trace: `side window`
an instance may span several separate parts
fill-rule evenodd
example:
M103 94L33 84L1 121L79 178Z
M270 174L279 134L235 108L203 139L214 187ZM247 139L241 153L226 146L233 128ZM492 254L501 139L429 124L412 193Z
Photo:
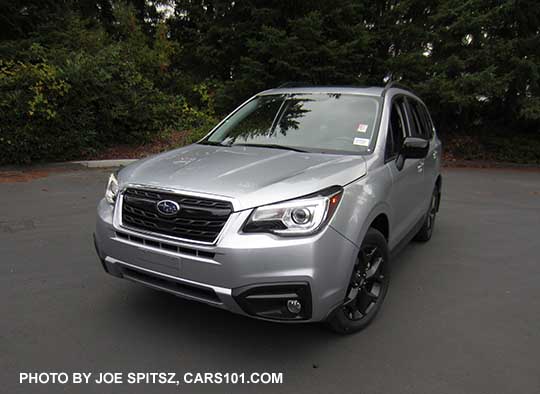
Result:
M425 121L426 126L427 124L428 138L431 139L433 138L433 124L430 116L427 109L424 105L420 105L421 112L420 110L420 112Z
M426 130L425 125L422 124L418 107L419 103L415 100L411 98L408 98L408 102L411 116L411 128L412 126L411 135L414 137L422 138L426 138Z
M388 136L385 149L385 157L387 160L397 156L398 152L402 145L404 139L407 135L406 121L404 107L404 100L400 98L393 101L391 111L388 132Z
M431 139L432 135L432 129L430 124L429 117L424 106L418 101L409 97L408 101L414 126L413 129L413 136L422 138L427 139Z

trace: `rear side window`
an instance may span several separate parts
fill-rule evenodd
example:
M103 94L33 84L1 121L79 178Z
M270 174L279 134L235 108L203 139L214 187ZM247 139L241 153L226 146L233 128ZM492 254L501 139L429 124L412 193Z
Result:
M420 105L420 112L423 117L428 128L428 133L429 139L433 138L434 132L434 127L431 118L427 109L424 105Z
M400 149L407 134L407 128L406 124L404 101L401 97L393 101L391 110L387 141L385 149L385 157L387 160L397 156Z
M432 139L432 129L430 120L424 105L415 99L409 98L408 100L413 126L413 130L412 134L414 137L418 137L426 139Z

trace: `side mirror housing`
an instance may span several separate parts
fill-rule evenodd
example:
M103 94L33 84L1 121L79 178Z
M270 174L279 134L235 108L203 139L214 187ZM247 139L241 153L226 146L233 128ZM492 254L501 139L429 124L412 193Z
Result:
M397 159L396 164L400 171L403 167L405 159L421 159L426 157L428 153L429 149L429 140L413 137L408 137L404 139L404 140Z
M426 157L428 153L429 149L429 141L425 139L412 137L406 137L401 148L400 153L405 159L421 159Z

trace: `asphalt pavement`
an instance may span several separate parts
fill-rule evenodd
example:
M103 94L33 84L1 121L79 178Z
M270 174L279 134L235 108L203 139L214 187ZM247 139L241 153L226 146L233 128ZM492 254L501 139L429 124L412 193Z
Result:
M534 394L540 391L540 171L529 171L452 169L444 171L443 199L432 240L426 244L411 244L394 260L390 290L379 316L367 330L351 336L338 336L317 325L285 325L259 321L184 300L105 275L98 261L92 243L96 204L103 194L108 170L45 171L35 176L7 178L0 186L0 393L56 393L60 392L109 393L198 392L297 393L425 393L436 394L505 393ZM177 385L19 384L20 372L174 372L182 376L186 372L283 372L283 384L267 385L197 384Z

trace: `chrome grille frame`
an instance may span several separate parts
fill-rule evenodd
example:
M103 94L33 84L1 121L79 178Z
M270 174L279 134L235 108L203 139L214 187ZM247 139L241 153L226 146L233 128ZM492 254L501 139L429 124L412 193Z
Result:
M125 184L118 193L114 208L113 221L113 227L117 230L123 231L133 235L142 234L162 239L184 243L213 246L218 243L229 226L232 218L236 210L235 202L233 198L205 193L199 193L188 191L137 184ZM217 235L213 242L202 241L187 238L177 237L170 235L137 228L131 227L123 223L122 217L123 207L123 201L125 190L130 189L137 189L150 192L174 194L189 197L217 200L230 203L232 207L231 213L225 222L221 230Z

